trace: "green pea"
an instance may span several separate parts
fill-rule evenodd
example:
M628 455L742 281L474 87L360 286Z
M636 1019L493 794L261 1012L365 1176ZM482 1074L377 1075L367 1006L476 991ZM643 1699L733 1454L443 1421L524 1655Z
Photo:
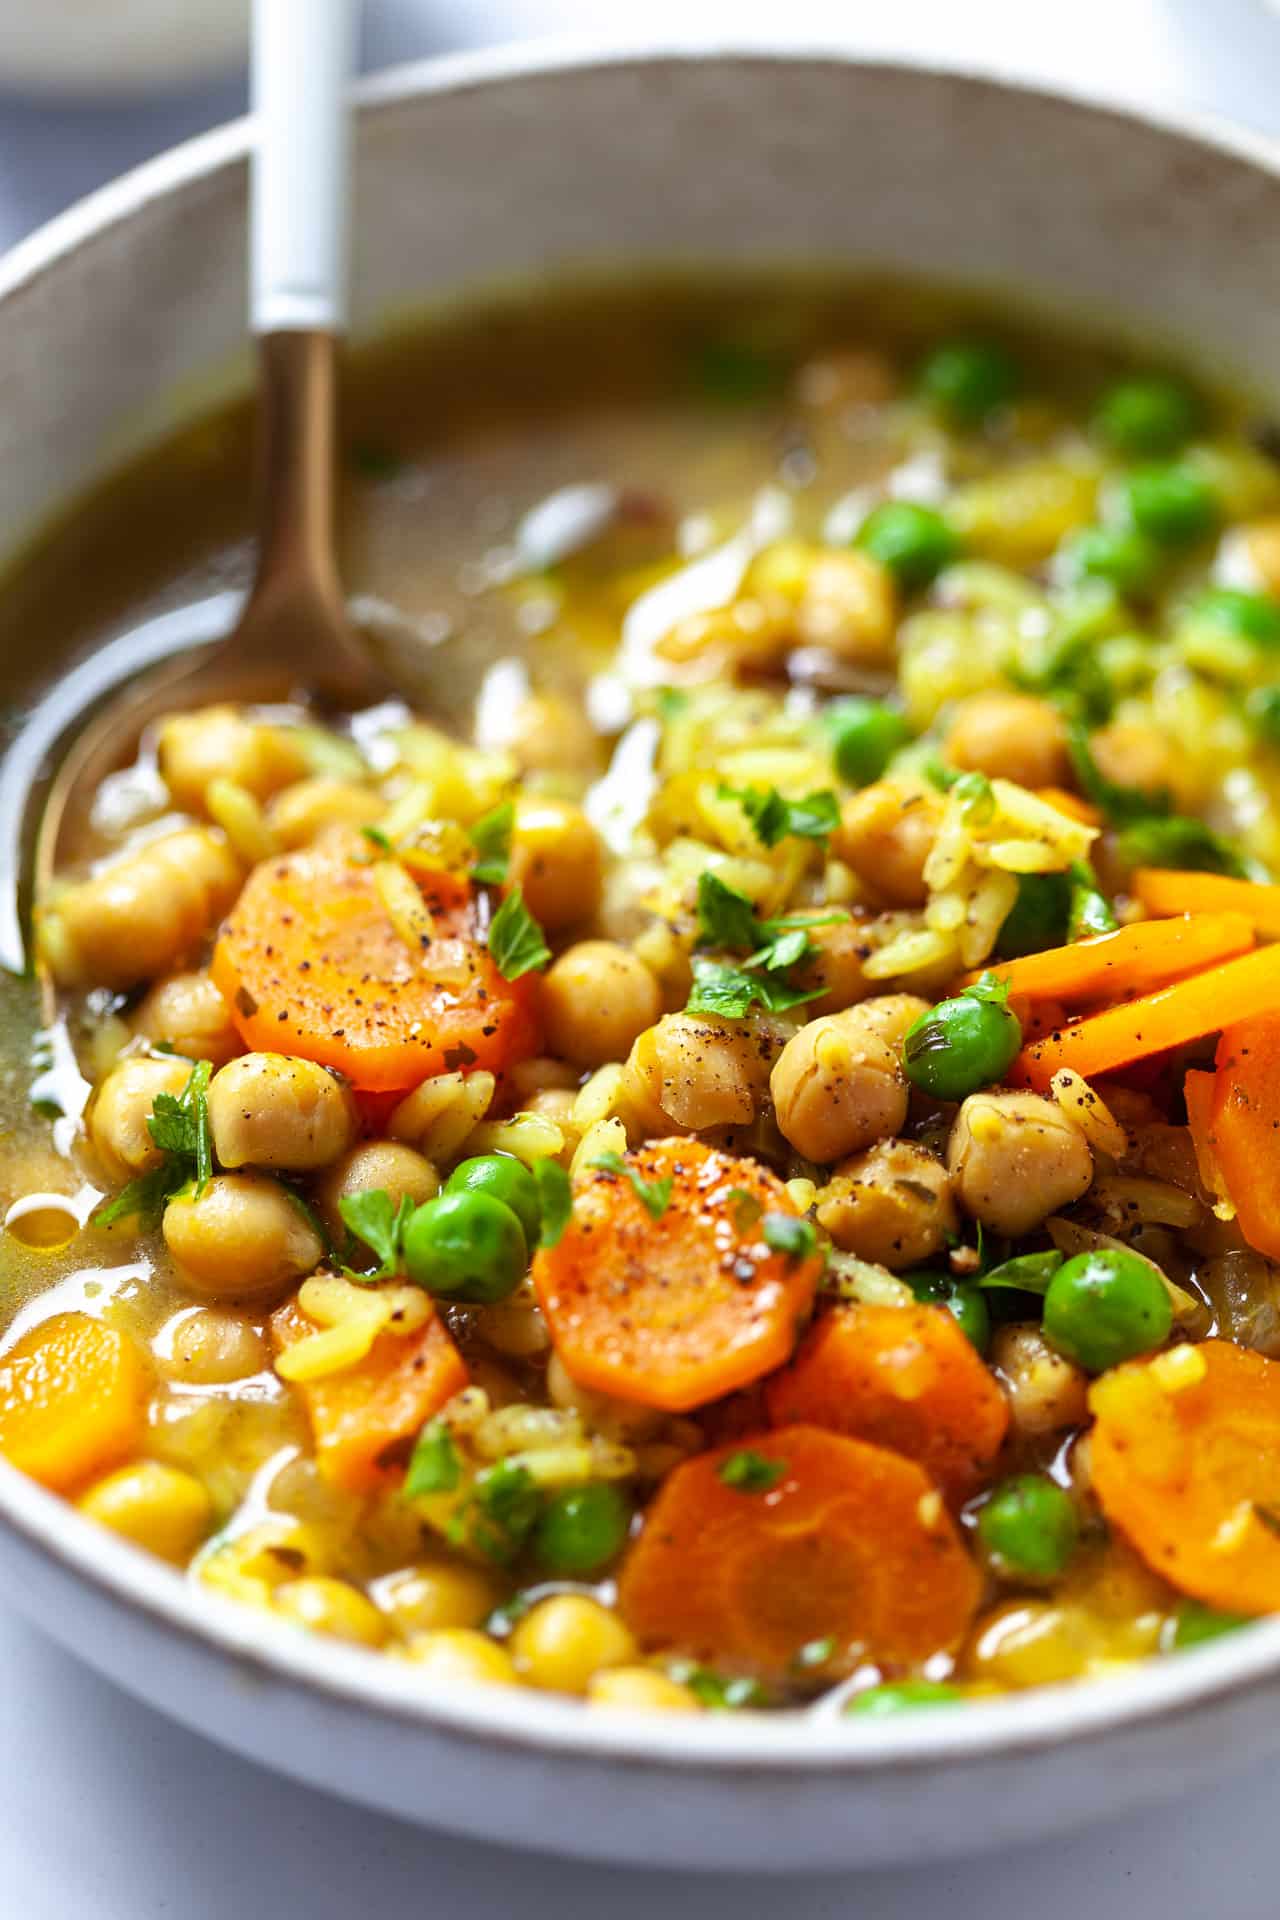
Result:
M533 1175L519 1159L509 1154L493 1154L468 1158L456 1167L444 1186L445 1194L483 1192L506 1205L515 1213L523 1228L527 1244L532 1247L537 1244L541 1226L541 1210L537 1185Z
M1123 1249L1101 1248L1068 1259L1051 1280L1045 1297L1043 1325L1046 1338L1057 1350L1092 1373L1099 1373L1164 1344L1172 1327L1172 1310L1168 1291L1158 1271L1139 1256Z
M894 754L910 740L910 731L904 718L899 712L879 701L863 696L850 696L831 703L824 715L832 733L834 763L839 777L850 784L859 787L871 784L881 778Z
M548 1499L534 1534L534 1550L540 1562L551 1573L566 1578L591 1576L616 1557L626 1542L632 1513L625 1499L612 1484L599 1482L561 1491Z
M1189 611L1191 619L1218 628L1259 648L1270 651L1280 648L1280 603L1263 594L1227 588L1209 588L1198 596Z
M1142 467L1132 472L1120 486L1118 501L1126 522L1159 546L1173 548L1184 547L1205 540L1216 530L1220 517L1220 507L1213 487L1196 469L1186 464L1172 463Z
M954 998L942 1002L920 1017L909 1027L903 1042L903 1068L908 1079L921 1090L945 1101L960 1101L978 1089L1000 1081L1023 1044L1020 1022L1007 1005L1007 990L997 983L987 985L985 980Z
M1141 596L1151 587L1160 563L1159 553L1148 538L1137 530L1097 526L1083 528L1068 538L1058 552L1056 570L1067 582L1074 584L1084 580L1103 581L1125 597Z
M995 1489L981 1511L978 1522L978 1536L1000 1573L1038 1580L1051 1578L1062 1572L1078 1545L1078 1523L1074 1506L1068 1494L1044 1474L1027 1474L1008 1479Z
M1173 1650L1180 1651L1208 1643L1237 1631L1251 1623L1248 1617L1214 1609L1198 1601L1189 1600L1183 1602L1175 1618L1170 1644Z
M871 511L856 535L855 545L880 562L904 590L911 591L927 586L959 553L959 541L942 515L929 507L906 501L886 501Z
M882 1717L904 1711L961 1704L964 1696L959 1689L947 1683L918 1679L874 1686L856 1694L849 1700L844 1710L849 1716Z
M510 1207L486 1192L463 1192L441 1195L417 1208L406 1226L403 1245L405 1264L410 1279L438 1297L482 1304L501 1301L519 1285L528 1267L528 1245L519 1219Z
M1021 384L1017 364L1003 348L987 342L953 342L937 348L925 361L920 372L920 390L938 411L956 425L968 427L980 426L988 416L1011 400Z
M922 1303L943 1307L950 1312L961 1329L979 1353L985 1355L990 1342L991 1320L987 1298L978 1286L937 1272L922 1271L904 1275L916 1299Z
M1168 376L1148 375L1121 380L1105 390L1094 420L1099 433L1116 451L1130 456L1157 457L1174 454L1196 430L1202 412L1196 395L1181 381Z
M1014 959L1065 943L1072 892L1071 879L1064 873L1023 875L1019 877L1017 897L997 936L996 953L1000 959Z

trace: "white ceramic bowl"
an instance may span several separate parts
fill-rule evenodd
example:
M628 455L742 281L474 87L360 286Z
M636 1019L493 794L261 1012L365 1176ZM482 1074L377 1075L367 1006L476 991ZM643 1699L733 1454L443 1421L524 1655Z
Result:
M12 0L0 10L0 85L45 93L83 97L130 96L227 70L247 54L250 0Z
M390 75L363 92L354 286L359 327L424 296L580 263L840 259L1005 287L1062 318L1110 316L1143 337L1207 353L1218 368L1280 393L1278 156L1262 144L957 73L818 57L679 53L468 57ZM7 1467L0 1469L0 1571L7 1595L63 1643L159 1708L262 1761L390 1812L496 1839L621 1860L780 1868L910 1860L1024 1837L1172 1792L1280 1750L1280 1621L1089 1688L1063 1689L880 1724L734 1715L686 1719L614 1717L529 1692L475 1691L433 1696L413 1669L315 1638L186 1586L176 1574L100 1532ZM118 454L208 399L211 367L241 378L246 129L233 126L160 159L59 219L0 264L0 529L13 538Z

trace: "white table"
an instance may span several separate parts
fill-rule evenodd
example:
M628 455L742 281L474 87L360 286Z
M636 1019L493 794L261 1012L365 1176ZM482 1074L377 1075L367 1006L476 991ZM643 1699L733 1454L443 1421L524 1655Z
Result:
M958 1920L1201 1920L1274 1920L1278 1906L1274 1834L1280 1767L1255 1774L1187 1804L1016 1853L906 1871L816 1877L797 1883L589 1868L423 1833L278 1779L176 1728L91 1675L0 1607L0 1920L355 1920L559 1920L602 1911L612 1920L772 1920L779 1911L792 1920L920 1920L927 1912ZM1091 79L1135 100L1192 104L1280 133L1280 25L1247 0L968 0L903 0L876 10L849 0L788 0L783 11L796 34L887 50L920 47L978 59L989 53L1033 76ZM0 98L0 247L81 193L167 144L241 109L244 84L234 77L193 96L118 109L63 109ZM364 47L368 64L551 29L591 26L607 14L603 0L370 0ZM764 18L761 0L702 0L699 27ZM607 0L614 24L628 13L657 35L665 16L688 23L689 0L628 8ZM493 1807L494 1834L502 1834L502 1807Z

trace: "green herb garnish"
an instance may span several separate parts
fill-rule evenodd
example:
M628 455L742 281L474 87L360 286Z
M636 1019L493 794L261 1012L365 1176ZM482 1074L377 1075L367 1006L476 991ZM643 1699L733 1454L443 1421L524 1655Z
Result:
M344 1224L354 1236L372 1249L378 1260L378 1266L370 1272L358 1272L349 1267L343 1268L348 1277L362 1281L375 1281L390 1277L400 1269L404 1231L415 1205L406 1194L397 1205L386 1190L374 1189L342 1197L339 1201L339 1211Z
M361 827L361 833L366 840L386 857L394 857L395 851L393 843L384 830L375 826L366 824Z
M771 1012L781 1012L822 996L824 990L821 986L808 990L796 987L766 971L754 971L695 955L692 963L694 983L686 1008L688 1012L723 1018L743 1019L756 1004Z
M487 885L502 885L507 877L514 820L514 804L508 800L494 808L474 824L470 831L471 842L479 857L473 866L472 877L477 883Z
M470 1540L493 1561L504 1565L516 1558L537 1523L543 1504L542 1494L527 1468L502 1460L480 1474L468 1507L470 1511Z
M796 801L787 800L774 788L746 787L741 790L722 785L717 789L720 797L735 800L740 804L760 842L771 849L787 836L824 840L838 827L840 818L837 797L831 789L818 790Z
M558 1162L548 1157L540 1159L534 1164L533 1173L540 1205L540 1218L539 1247L552 1248L558 1244L571 1218L572 1206L572 1190L568 1174Z
M551 955L541 928L525 905L521 888L517 885L506 897L494 915L488 930L488 949L500 973L510 982L530 971L543 969L549 962Z
M427 1422L420 1432L410 1459L402 1491L406 1499L453 1491L460 1485L462 1471L461 1462L448 1425L439 1417Z
M646 1181L636 1169L627 1165L617 1152L608 1152L591 1161L590 1166L627 1179L640 1201L655 1220L662 1218L670 1202L674 1176L668 1175L654 1181Z
M1014 1257L979 1275L975 1284L984 1289L1009 1289L1041 1294L1045 1293L1053 1277L1064 1262L1064 1256L1056 1250L1047 1250Z
M165 1156L160 1164L126 1185L95 1217L95 1224L109 1227L121 1219L136 1216L146 1227L157 1224L169 1200L190 1184L198 1195L203 1191L213 1173L212 1138L208 1115L207 1090L212 1073L212 1062L203 1060L196 1062L181 1094L158 1093L146 1125L153 1141Z
M810 1257L817 1251L818 1242L816 1229L808 1220L778 1213L765 1215L761 1235L770 1250L783 1254L792 1265Z
M768 1458L752 1449L742 1449L728 1456L720 1466L718 1476L723 1484L740 1492L757 1493L767 1491L777 1484L787 1471L786 1461Z

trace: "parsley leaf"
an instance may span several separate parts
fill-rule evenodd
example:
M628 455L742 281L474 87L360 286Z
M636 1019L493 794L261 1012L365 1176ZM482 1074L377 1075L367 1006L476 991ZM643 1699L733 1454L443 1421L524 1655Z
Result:
M744 1675L726 1676L707 1666L689 1662L675 1662L669 1668L670 1677L684 1685L710 1710L737 1710L770 1706L770 1696L759 1681Z
M742 1449L728 1456L718 1469L718 1476L723 1484L741 1492L754 1493L770 1490L785 1474L788 1468L785 1461L769 1458L752 1449Z
M655 1181L646 1181L636 1168L628 1166L617 1152L608 1152L591 1161L591 1166L627 1179L641 1202L655 1220L662 1218L670 1202L673 1186L673 1176L667 1175Z
M439 1417L427 1422L420 1432L410 1459L402 1491L406 1498L449 1492L457 1489L461 1479L461 1463L448 1424Z
M790 1263L794 1264L813 1255L817 1248L817 1233L812 1223L805 1219L779 1213L765 1215L761 1236L771 1250L784 1254Z
M786 800L775 788L748 787L738 790L722 784L718 790L720 797L736 800L741 806L761 844L771 848L788 836L820 840L827 838L839 825L839 807L835 793L829 789L817 790L797 801Z
M732 1205L734 1224L738 1232L744 1234L757 1224L762 1214L762 1204L755 1194L744 1188L732 1188L725 1197Z
M501 885L507 877L514 818L514 804L509 800L494 808L474 824L470 832L471 841L479 856L472 870L472 878L480 884Z
M545 968L551 957L542 930L525 905L521 888L517 885L505 898L489 924L488 949L500 973L509 981L514 981L528 972Z
M820 986L805 991L765 972L750 971L695 955L692 964L695 981L685 1010L714 1017L744 1018L757 1003L772 1012L780 1012L822 996L824 988Z
M341 1197L339 1211L344 1224L355 1237L370 1247L380 1263L373 1272L356 1272L347 1266L344 1270L349 1277L372 1282L389 1277L398 1270L405 1227L414 1210L414 1205L408 1195L403 1195L397 1207L386 1190L375 1189Z
M212 1072L211 1061L196 1061L181 1095L157 1094L147 1124L152 1140L165 1156L160 1165L127 1184L95 1217L96 1224L109 1227L121 1219L136 1216L146 1227L157 1224L169 1199L193 1181L197 1193L202 1192L213 1172L212 1138L207 1105L207 1090Z
M1087 861L1076 861L1069 870L1070 887L1067 935L1070 942L1116 931L1119 924L1111 904L1100 888L1092 867Z
M366 824L360 830L365 839L385 856L390 857L395 857L395 848L389 836L382 829L375 826Z
M750 952L761 944L763 929L747 896L708 870L699 876L697 895L697 939L699 943L734 951Z
M1052 1250L1016 1256L979 1275L975 1284L984 1289L1011 1289L1040 1294L1045 1293L1054 1275L1063 1264L1064 1256L1056 1250Z
M504 1565L514 1560L536 1525L542 1510L542 1495L528 1468L500 1460L479 1475L470 1506L470 1541L493 1560Z
M572 1191L568 1174L558 1162L550 1158L542 1158L535 1162L533 1171L540 1207L539 1247L552 1248L558 1244L569 1223L572 1210Z
M122 1219L137 1217L141 1224L148 1227L157 1225L169 1200L188 1183L185 1165L177 1159L166 1159L157 1167L131 1181L93 1217L96 1225L110 1227Z

